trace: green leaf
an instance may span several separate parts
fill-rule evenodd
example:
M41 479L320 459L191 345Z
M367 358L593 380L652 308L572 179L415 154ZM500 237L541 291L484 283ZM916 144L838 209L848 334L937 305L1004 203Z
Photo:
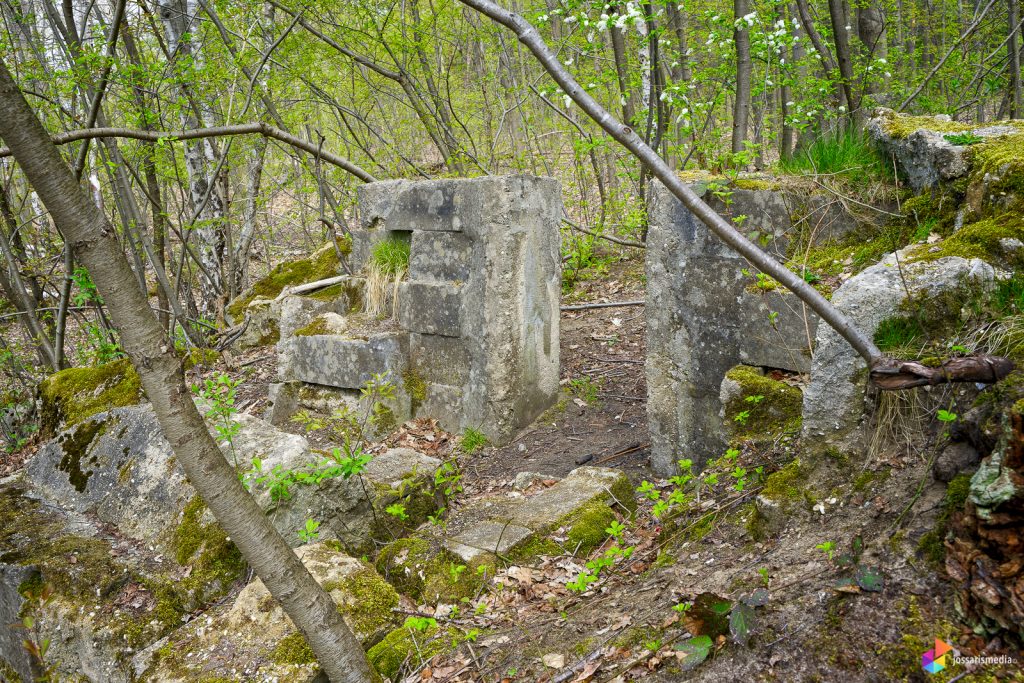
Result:
M689 639L675 646L676 650L682 652L686 655L682 663L682 671L691 671L708 658L712 647L712 641L710 637L705 635L701 635Z
M853 555L858 561L863 551L863 540L861 536L857 534L852 540L851 546Z
M753 608L749 605L743 602L739 602L733 607L729 621L729 628L733 641L737 643L745 646L749 640L752 631L754 627L756 618Z
M854 580L863 590L873 592L880 592L884 586L884 579L880 569L881 568L859 564L854 575Z

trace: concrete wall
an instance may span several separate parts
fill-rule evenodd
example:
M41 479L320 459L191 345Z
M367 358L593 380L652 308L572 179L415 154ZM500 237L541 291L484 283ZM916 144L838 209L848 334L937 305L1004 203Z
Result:
M806 372L810 369L809 340L813 339L818 319L787 291L753 291L754 278L741 272L754 269L727 247L659 183L654 186L646 253L647 293L647 355L648 413L652 447L652 466L660 476L674 475L677 459L689 458L699 465L722 454L726 447L719 394L724 374L737 363ZM725 216L746 216L741 228L748 234L755 232L765 250L783 259L796 230L813 230L817 240L843 235L856 225L832 199L808 193L770 189L735 189L728 207L708 190L706 182L692 186L714 208ZM774 326L769 319L770 311L778 313Z
M394 180L368 184L359 188L360 227L354 236L352 262L356 271L367 263L375 243L393 233L402 233L411 240L410 268L398 294L397 329L388 333L387 343L403 350L373 363L359 362L373 356L353 347L375 343L376 352L384 348L380 340L327 340L328 335L282 341L282 347L293 346L292 356L283 352L284 381L302 380L345 389L357 388L339 380L389 370L396 379L424 383L409 402L409 416L433 416L453 432L469 426L482 430L494 443L504 443L557 400L559 373L559 306L561 275L559 225L562 209L559 183L553 179L523 176L421 181ZM358 365L358 372L341 366Z

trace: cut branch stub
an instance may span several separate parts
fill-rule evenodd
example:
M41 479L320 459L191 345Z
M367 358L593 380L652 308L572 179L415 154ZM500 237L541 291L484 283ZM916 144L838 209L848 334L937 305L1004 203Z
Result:
M967 357L953 358L937 366L929 366L917 361L911 361L883 358L876 361L871 367L870 378L873 384L883 390L895 390L957 382L995 383L1007 376L1014 370L1015 364L1007 358L984 355Z

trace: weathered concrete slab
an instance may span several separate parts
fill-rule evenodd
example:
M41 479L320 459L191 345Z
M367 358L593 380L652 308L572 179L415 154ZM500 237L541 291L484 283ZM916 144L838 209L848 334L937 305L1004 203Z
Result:
M534 536L534 532L528 528L512 524L495 521L485 521L468 529L454 538L446 539L444 544L446 548L457 555L468 565L479 558L496 553L502 557L506 557L520 545Z
M417 333L455 337L462 336L463 304L463 286L452 283L407 281L400 284L398 320L404 329Z
M595 501L628 509L635 504L632 488L626 475L618 470L596 467L581 467L572 471L562 480L551 487L528 499L512 513L512 522L545 534L567 517Z
M699 465L723 452L727 441L720 413L719 390L726 371L738 364L771 367L804 372L810 370L810 343L819 320L793 296L782 291L751 291L751 278L742 273L751 267L729 248L660 184L655 184L646 255L648 354L646 364L649 424L652 446L652 466L663 477L675 473L677 459L689 458ZM706 191L706 185L695 186L720 214L745 215L744 232L756 233L765 250L783 260L799 221L813 227L819 240L842 236L857 224L833 203L816 196L772 189L739 189L732 191L730 208Z
M280 343L279 378L284 382L298 380L308 383L343 388L356 389L364 385L374 374L391 372L397 378L407 366L407 336L400 333L386 333L372 336L368 339L354 339L333 335L294 336Z
M409 353L412 366L416 368L422 379L429 383L460 387L468 381L471 367L471 358L467 342L459 338L413 333L409 337Z

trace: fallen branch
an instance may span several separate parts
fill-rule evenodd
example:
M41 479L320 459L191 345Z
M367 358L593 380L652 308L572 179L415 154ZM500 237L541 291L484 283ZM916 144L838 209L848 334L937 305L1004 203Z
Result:
M134 139L158 143L205 138L257 134L280 141L307 152L350 173L365 182L373 182L377 179L360 167L344 158L324 150L310 142L265 123L257 122L245 124L232 125L177 131L153 131L111 127L74 130L52 136L51 141L58 146L77 141L99 138L119 138ZM12 156L10 148L4 146L0 151L0 158Z
M325 288L339 283L349 279L352 276L344 275L336 276L291 287L285 287L275 300L281 300L289 295L300 294Z
M560 308L561 311L573 311L603 308L638 306L644 306L646 301L638 301L615 302L601 303L594 303L566 306Z
M1007 358L982 355L977 356L953 358L935 367L929 366L917 361L909 361L883 358L872 364L870 376L873 383L882 390L895 390L957 382L996 383L1011 373L1016 365Z
M603 239L620 245L643 249L647 249L645 243L631 241L604 234L597 233L576 224L563 217L562 221L571 227L574 230L590 235L596 238Z

